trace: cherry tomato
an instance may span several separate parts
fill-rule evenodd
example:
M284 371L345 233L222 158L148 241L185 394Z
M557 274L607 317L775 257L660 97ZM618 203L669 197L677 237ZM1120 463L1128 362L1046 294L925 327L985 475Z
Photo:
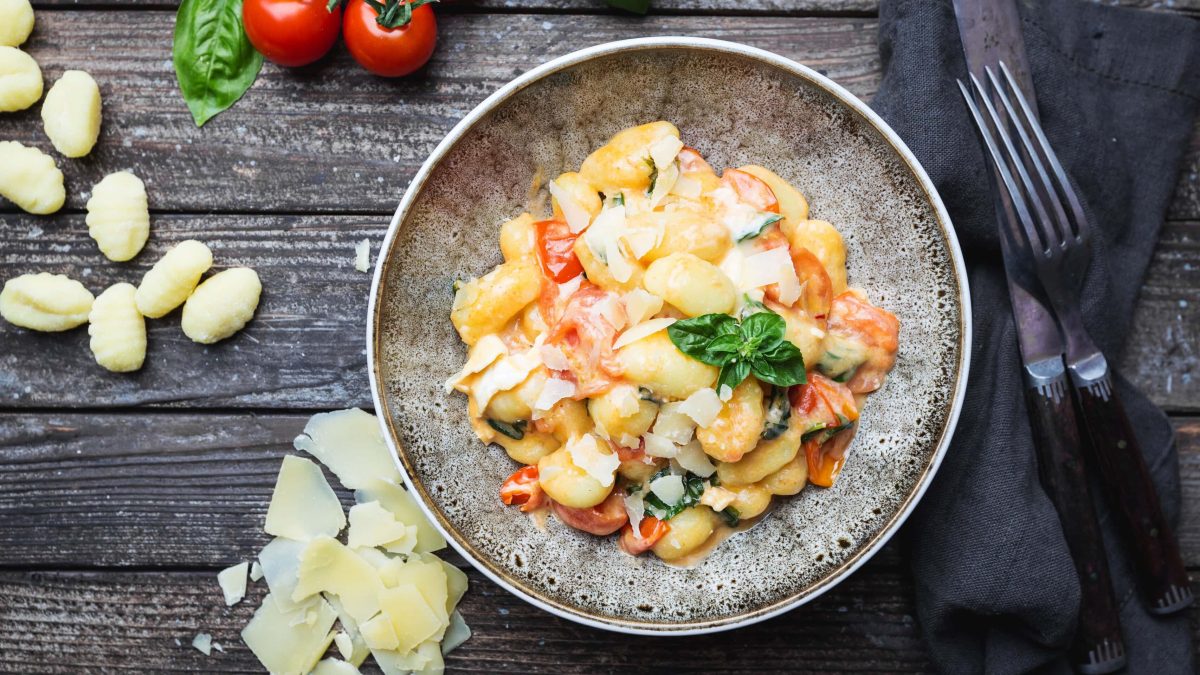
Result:
M760 211L776 213L780 212L778 201L773 192L767 184L751 174L735 169L726 169L721 178L721 182L731 187L743 202L752 206Z
M408 23L399 23L404 13L396 10L402 0L385 0L385 8L381 26L379 13L363 0L348 0L343 25L343 35L348 49L357 62L371 73L385 77L397 77L410 74L425 64L432 55L436 42L436 20L431 7L416 0L406 0L415 5Z
M337 40L339 27L342 21L342 11L340 6L329 12L325 0L243 0L243 20L246 34L252 45L269 60L283 66L294 67L312 63L326 54Z
M576 398L592 396L608 390L617 382L623 373L623 369L612 347L618 330L604 317L601 302L617 296L584 280L577 291L570 296L561 315L551 327L545 344L559 346L567 360L576 381Z
M867 356L847 384L849 390L855 393L868 393L879 388L894 364L898 343L899 322L895 316L886 310L872 305L853 291L846 291L832 299L828 327L829 332L840 337L851 339L865 346Z
M702 172L713 173L712 168L703 157L696 149L686 146L678 152L677 160L678 158L681 173L687 173Z
M855 427L849 427L839 432L826 441L822 443L820 438L813 438L803 444L808 470L808 481L815 485L822 487L831 487L844 466L846 459L846 452L855 432Z
M576 508L564 506L556 502L552 502L552 507L559 518L568 525L576 529L600 536L604 536L615 532L628 522L628 517L624 507L623 497L615 490L604 501L597 505L589 508Z
M829 437L828 432L853 422L859 415L853 394L846 385L834 381L817 372L810 372L806 384L793 387L789 392L796 424L809 436L804 442L810 482L821 487L830 487L844 464L845 452L854 433L854 427L849 427Z
M539 482L539 474L536 466L526 466L511 475L502 485L499 492L501 500L505 505L519 505L521 512L529 512L541 506L544 502L544 493Z
M581 263L573 250L578 233L572 233L567 223L563 220L552 219L535 222L537 255L545 275L557 283L564 283L579 275L583 270Z
M636 556L653 547L670 529L669 524L652 516L646 515L641 521L638 528L640 537L635 537L632 525L627 523L622 529L619 545L626 553Z

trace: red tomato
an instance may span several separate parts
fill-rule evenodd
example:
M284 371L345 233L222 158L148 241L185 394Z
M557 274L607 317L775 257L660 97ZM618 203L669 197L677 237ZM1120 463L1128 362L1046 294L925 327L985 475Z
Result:
M780 212L779 205L776 197L768 185L753 175L737 169L726 169L721 178L722 183L729 185L738 195L740 200L760 211L776 213Z
M810 372L806 384L793 387L789 393L796 422L805 432L832 429L857 419L859 415L853 394L846 385L834 381L816 372ZM846 449L855 432L853 426L829 438L818 432L804 443L810 483L823 487L830 487L844 464Z
M519 505L522 512L529 512L541 506L545 502L544 493L539 482L539 474L536 466L526 466L511 475L502 485L499 494L502 502L507 505Z
M343 35L348 49L357 62L371 73L385 77L397 77L410 74L425 64L432 55L436 42L436 22L432 7L417 0L407 0L416 6L411 13L411 20L403 25L398 22L403 12L392 10L400 0L387 0L382 22L380 14L363 0L349 0L345 12Z
M698 151L693 148L685 146L678 154L677 158L679 162L681 173L690 173L699 172L714 173L712 168Z
M246 35L253 46L269 60L283 66L294 67L312 63L327 53L338 37L338 30L342 20L342 10L340 6L329 12L325 0L243 0L243 19Z
M578 233L572 233L567 223L561 220L552 219L535 222L537 255L545 275L557 283L564 283L579 275L583 270L581 263L573 250Z
M654 517L647 515L641 521L638 528L640 537L635 537L631 524L626 524L622 529L619 545L625 552L631 555L637 555L648 550L664 536L670 529L669 524Z
M808 472L808 479L812 484L822 487L831 487L844 466L846 459L846 451L854 436L855 427L850 427L836 434L828 440L822 443L819 438L814 438L804 443L804 448Z
M545 343L561 347L577 383L576 398L592 396L608 390L624 373L612 347L618 330L602 315L600 302L616 296L584 280L579 289L568 299L560 317L551 327Z
M552 506L557 516L565 523L576 529L600 536L608 535L615 532L628 522L628 517L624 507L624 502L622 497L615 489L604 501L593 507L580 509L565 506L553 501Z
M850 391L857 393L868 393L879 388L894 364L898 343L899 322L895 316L886 310L872 305L853 291L846 291L834 298L831 305L828 327L829 333L858 342L866 347L867 358L857 369L847 385Z

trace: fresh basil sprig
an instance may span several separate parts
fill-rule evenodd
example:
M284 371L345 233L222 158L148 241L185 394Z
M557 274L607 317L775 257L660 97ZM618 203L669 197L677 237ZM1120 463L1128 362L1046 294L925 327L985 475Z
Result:
M183 0L177 12L173 46L173 61L180 89L197 126L201 126L212 117L233 105L253 84L263 63L263 56L251 45L242 27L242 0Z
M781 387L804 384L806 379L803 357L799 349L785 338L786 323L780 315L765 309L744 317L740 322L727 314L709 314L676 322L668 327L668 335L677 348L686 355L709 365L721 367L716 389L720 392L723 386L736 387L752 372L759 380Z

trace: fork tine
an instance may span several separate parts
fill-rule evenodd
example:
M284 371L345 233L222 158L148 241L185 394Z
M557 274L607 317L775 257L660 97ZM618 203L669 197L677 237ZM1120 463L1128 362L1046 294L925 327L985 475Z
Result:
M1024 165L1028 173L1035 174L1040 183L1030 193L1030 199L1038 199L1047 215L1045 222L1047 243L1051 246L1060 248L1069 240L1074 238L1074 234L1058 194L1035 147L1026 131L1026 124L1032 124L1033 120L1026 116L1024 120L1016 111L1004 86L990 67L984 67L986 76L996 94L1019 141L1025 160ZM1022 109L1022 113L1028 113L1027 109Z
M1040 241L1031 242L1028 237L1031 233L1036 236L1031 217L1021 193L994 138L989 131L988 124L976 103L972 92L962 80L957 80L958 85L974 121L976 129L989 153L995 173L998 178L997 183L1008 200L1021 223L1011 222L1007 223L1008 238L1022 248L1035 245L1040 247ZM972 81L978 91L978 82L971 76Z
M1025 122L1032 131L1041 155L1044 156L1056 180L1059 195L1065 198L1074 220L1075 232L1067 231L1080 239L1087 239L1090 235L1090 228L1077 195L1066 175L1065 171L1049 143L1037 119L1011 73L1005 63L1000 62L999 67L1021 111Z
M1002 152L993 155L995 161L1005 166L1008 171L1013 172L1019 177L1020 181L1008 186L1015 204L1018 195L1024 206L1024 216L1021 223L1028 246L1038 254L1044 256L1052 255L1055 250L1046 236L1052 230L1047 224L1048 217L1041 200L1029 175L1005 128L1004 122L993 105L986 91L973 74L971 79L976 94L981 102L991 124L983 128L999 139L998 149L1003 148Z

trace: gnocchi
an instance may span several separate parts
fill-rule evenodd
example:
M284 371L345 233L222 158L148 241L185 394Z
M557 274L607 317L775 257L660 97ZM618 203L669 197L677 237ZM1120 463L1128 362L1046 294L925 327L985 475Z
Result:
M80 283L63 275L38 273L23 275L7 281L0 293L0 316L12 324L33 330L49 332L66 331L87 322L95 297Z
M57 151L67 157L76 158L88 155L98 140L101 123L101 97L98 85L88 73L78 70L67 70L47 93L41 112L44 130Z
M138 311L134 297L136 292L135 287L127 283L118 283L108 288L95 299L88 317L89 324L90 348L98 364L112 372L131 372L141 368L146 354L147 338L144 318Z
M146 317L157 318L164 316L185 302L195 289L201 276L212 266L213 258L210 249L202 243L194 240L185 240L172 248L145 274L137 289L135 297L138 310Z
M262 288L258 275L254 270L242 267L225 270L214 275L197 286L185 303L182 315L181 326L186 336L198 343L211 344L227 338L240 331L253 316L258 305Z
M34 26L34 13L29 0L0 0L0 46L17 47L26 41Z
M24 52L12 46L0 46L0 112L13 112L29 108L41 98L43 91L43 79L40 67L34 59Z
M128 261L138 254L148 239L149 231L148 200L143 182L131 172L122 171L108 175L95 185L86 206L87 210L86 222L90 235L96 242L102 253L111 260L119 262Z
M813 219L807 197L772 170L754 164L717 173L697 150L685 146L675 125L663 120L625 129L586 157L578 171L561 173L549 183L550 203L503 223L498 230L503 262L479 278L460 284L450 311L450 321L469 350L467 364L449 387L467 395L467 420L482 442L499 446L521 467L501 485L501 500L527 511L549 508L568 526L602 537L621 529L620 547L631 556L650 550L664 561L686 564L713 547L741 520L765 517L774 498L797 494L809 484L830 487L843 466L859 412L868 394L882 385L895 360L900 328L896 318L847 285L844 242L833 224Z
M52 214L61 208L66 198L63 175L51 157L34 148L11 141L0 141L0 195L10 200L26 212L41 215Z

